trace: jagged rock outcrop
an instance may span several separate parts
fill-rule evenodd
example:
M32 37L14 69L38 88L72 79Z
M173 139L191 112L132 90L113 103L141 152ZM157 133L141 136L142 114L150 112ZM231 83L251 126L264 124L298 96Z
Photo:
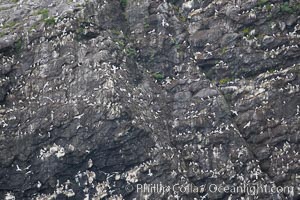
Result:
M298 1L264 0L231 1L217 0L166 1L154 0L73 0L53 1L3 0L0 4L0 72L0 199L207 199L299 199L299 188L300 82L300 24L300 5ZM252 194L237 192L211 192L207 186L214 184L221 186L241 186L245 185L293 186L295 193ZM155 192L137 191L137 184L160 184L166 186L178 185L199 188L206 186L203 191Z

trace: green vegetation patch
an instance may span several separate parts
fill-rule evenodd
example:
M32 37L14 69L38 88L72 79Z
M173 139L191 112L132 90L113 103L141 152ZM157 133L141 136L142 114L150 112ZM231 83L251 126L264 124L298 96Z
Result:
M223 47L221 50L221 55L224 55L227 51L227 47Z
M144 29L148 29L150 26L150 24L146 22L144 22Z
M35 15L42 15L42 17L44 20L48 18L49 14L49 10L47 9L41 9L35 13L37 14Z
M80 28L79 26L76 30L76 35L75 39L78 41L82 40L83 38L84 40L85 32L85 28L84 28L80 26Z
M11 21L6 23L5 23L3 27L4 28L11 28L15 26L16 26L17 22L13 21Z
M266 5L269 1L270 0L258 0L257 5L258 6L262 7L262 6Z
M44 19L44 21L47 26L51 26L56 24L56 21L54 17L51 17Z
M125 49L126 55L130 57L132 56L136 56L136 50L133 48L128 47L128 48Z
M290 6L288 2L283 3L280 7L280 11L283 13L293 14L293 13L297 11L297 6L294 7Z
M164 75L162 73L156 72L157 73L153 73L152 76L153 78L159 81L163 80L164 79Z
M223 85L224 84L226 84L230 82L231 80L232 82L232 78L227 78L229 77L222 79L218 82Z
M2 37L6 35L6 33L4 32L0 32L0 37Z
M14 44L14 49L17 54L19 54L20 53L23 46L23 42L22 39L17 40Z
M112 29L111 32L115 35L121 35L121 31L117 29Z
M181 1L179 0L170 0L169 2L173 4L179 3Z
M122 40L117 40L116 43L122 48L126 47L125 46L125 42Z
M47 26L51 26L56 24L56 21L54 17L49 17L49 10L47 9L42 9L38 10L35 14L37 15L41 15L43 20Z
M268 72L270 73L274 73L276 69L269 69Z
M38 24L34 24L30 27L29 31L31 32L35 30L36 31L38 26L36 25Z
M120 0L120 5L123 10L125 10L128 2L126 1L128 0Z
M269 13L272 9L272 7L270 3L269 3L267 4L266 5L266 9Z
M244 35L244 36L248 36L250 34L251 28L249 27L247 27L242 30L242 31Z

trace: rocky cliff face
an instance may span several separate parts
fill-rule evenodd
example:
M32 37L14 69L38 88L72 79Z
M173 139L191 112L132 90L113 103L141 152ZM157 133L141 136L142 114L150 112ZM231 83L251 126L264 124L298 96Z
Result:
M137 184L161 184L165 186L179 185L200 187L209 184L237 186L259 184L277 186L293 186L296 190L299 185L300 157L299 153L300 131L300 49L299 1L265 0L226 1L222 0L193 0L189 1L175 0L164 1L160 0L64 0L60 1L46 0L1 0L0 7L0 161L0 199L146 199L299 199L299 193L293 193L253 194L237 192L213 192L207 187L198 192L181 191L157 192L137 191Z

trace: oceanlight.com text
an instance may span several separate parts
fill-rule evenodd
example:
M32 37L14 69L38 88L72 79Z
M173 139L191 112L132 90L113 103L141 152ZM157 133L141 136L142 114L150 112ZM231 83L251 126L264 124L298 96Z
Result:
M196 186L192 184L187 184L183 185L179 184L169 185L165 185L161 183L155 184L137 184L135 189L138 193L149 194L153 193L154 194L163 194L161 195L170 194L189 194L196 193L200 194L209 192L210 193L217 193L240 194L245 194L253 196L261 194L285 194L291 196L293 196L298 193L299 190L294 186L276 186L272 184L252 184L254 183L249 184L245 183L241 185L235 186L237 185L227 185L211 184L207 184L199 186Z

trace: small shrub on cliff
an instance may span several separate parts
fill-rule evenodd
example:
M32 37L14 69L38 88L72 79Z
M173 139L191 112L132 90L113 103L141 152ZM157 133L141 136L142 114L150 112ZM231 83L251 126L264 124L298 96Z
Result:
M179 0L170 0L167 2L173 3L171 4L175 4L181 1Z
M121 35L121 31L117 29L112 29L111 32L115 35Z
M136 50L133 48L129 47L125 49L126 54L128 57L135 56L136 56Z
M269 69L268 72L270 73L274 73L276 69Z
M44 19L45 24L48 26L55 25L56 23L56 21L54 17L49 17L51 18Z
M230 78L223 78L225 79L221 79L219 82L221 85L229 83L229 82L233 80Z
M266 2L267 4L269 0L259 0L257 3L258 6L262 6L266 4Z
M242 30L242 31L244 35L244 36L248 36L250 33L251 29L248 27L247 27Z
M84 39L85 35L85 31L84 27L79 26L76 30L76 35L75 39L78 41L82 41L80 40Z
M144 22L144 29L148 29L150 26L150 24L146 22Z
M16 41L14 45L14 49L17 54L19 54L21 51L23 44L23 43L22 39L20 39Z
M120 5L123 10L125 10L125 9L127 5L127 0L120 0Z
M280 11L281 13L296 14L300 11L300 3L292 4L288 4L290 3L287 2L283 3L280 7Z
M270 3L269 3L267 4L266 5L266 9L269 13L272 9L272 7Z
M125 46L125 42L122 40L117 40L116 43L122 48L126 47Z
M227 51L227 47L223 47L221 50L221 55L224 55Z
M14 27L17 23L18 22L12 21L10 22L8 22L3 25L3 28L10 28Z
M152 76L153 78L159 81L163 80L164 79L164 75L160 73L156 72L158 73L154 73Z
M36 15L42 15L42 17L44 20L48 18L49 14L49 10L47 9L42 9L38 11L37 10Z
M280 11L284 13L287 13L292 14L293 13L293 9L294 8L290 7L288 2L286 2L280 6Z

